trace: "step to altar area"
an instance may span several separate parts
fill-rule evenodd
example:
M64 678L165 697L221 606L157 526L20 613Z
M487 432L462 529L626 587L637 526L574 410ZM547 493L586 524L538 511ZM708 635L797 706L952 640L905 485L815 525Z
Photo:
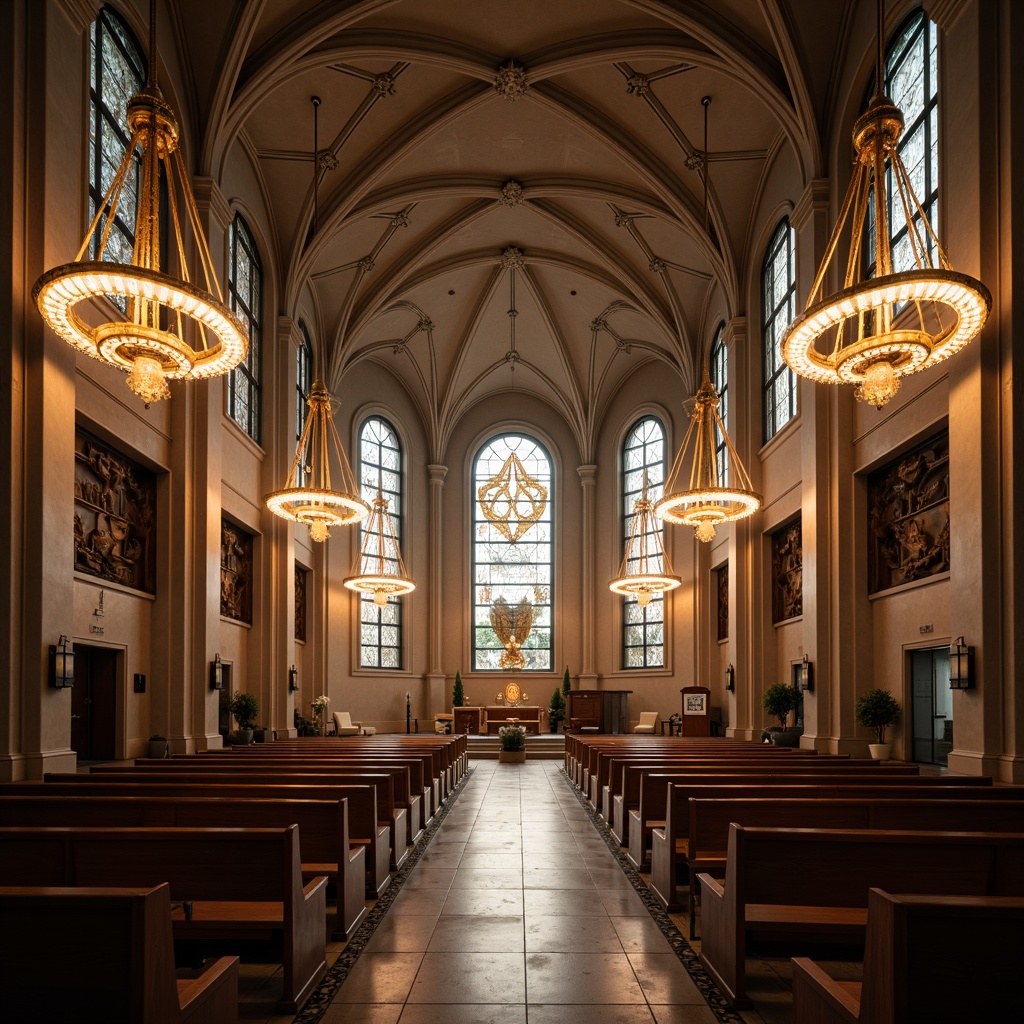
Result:
M526 736L526 752L528 760L560 760L564 758L565 748L565 739L562 733L542 733L538 735L532 734ZM466 741L469 759L486 759L497 760L500 747L500 738L496 736L469 735Z

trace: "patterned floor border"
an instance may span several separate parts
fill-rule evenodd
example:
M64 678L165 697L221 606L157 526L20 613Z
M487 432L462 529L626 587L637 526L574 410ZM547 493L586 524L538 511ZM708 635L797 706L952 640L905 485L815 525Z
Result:
M338 991L349 975L414 868L447 816L474 771L473 767L468 767L456 787L432 820L383 895L377 900L364 921L320 981L315 991L294 1019L293 1024L316 1024L324 1015Z
M654 920L662 932L717 1019L724 1024L745 1024L744 1019L729 1007L725 999L702 966L698 956L622 850L606 822L600 817L580 790L574 786L562 767L560 774L587 814Z

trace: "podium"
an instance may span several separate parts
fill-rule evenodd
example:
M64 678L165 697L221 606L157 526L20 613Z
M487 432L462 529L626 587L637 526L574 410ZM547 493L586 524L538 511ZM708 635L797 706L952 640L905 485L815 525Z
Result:
M680 689L682 706L682 725L681 736L711 737L711 720L710 689L706 687L692 686Z

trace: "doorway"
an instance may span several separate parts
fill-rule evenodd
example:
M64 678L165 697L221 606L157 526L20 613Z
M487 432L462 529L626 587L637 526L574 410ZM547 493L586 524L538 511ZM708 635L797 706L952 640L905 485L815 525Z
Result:
M949 686L949 647L910 651L912 695L911 714L913 761L920 763L947 766L949 754L953 747L953 713L952 696Z
M76 644L74 645L75 661L71 706L71 749L75 751L79 760L113 760L116 755L116 742L118 653L115 649Z

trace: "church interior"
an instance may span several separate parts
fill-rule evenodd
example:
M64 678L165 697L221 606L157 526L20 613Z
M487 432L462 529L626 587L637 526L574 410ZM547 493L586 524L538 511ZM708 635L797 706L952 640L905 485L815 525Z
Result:
M374 888L379 979L355 962L323 1019L425 1024L441 1003L411 959L457 955L482 985L445 1018L472 1021L469 1004L517 1006L502 1021L793 1021L793 1005L750 1011L723 974L694 988L679 945L653 946L693 925L667 898L649 947L642 889L653 878L651 834L632 861L585 752L607 742L717 741L730 750L791 745L780 757L867 759L884 742L897 772L1004 787L1024 782L1024 699L1018 686L1017 569L1018 430L1013 305L1022 129L1024 10L1012 0L283 0L12 0L1 5L0 202L5 228L2 542L8 582L0 594L0 782L15 788L134 758L226 757L245 728L267 747L395 751L451 760L408 806L413 868L383 897L400 842ZM574 910L546 911L530 940L531 883L558 870L601 887L604 920L582 928ZM445 945L444 913L490 920L477 945ZM510 727L526 729L527 765L491 764ZM459 877L480 896L443 913L436 894ZM564 988L572 972L608 974L592 996ZM881 727L864 708L881 690L896 707ZM600 957L633 955L631 982L623 980ZM273 1021L321 1020L299 1003ZM506 913L527 930L510 940Z

